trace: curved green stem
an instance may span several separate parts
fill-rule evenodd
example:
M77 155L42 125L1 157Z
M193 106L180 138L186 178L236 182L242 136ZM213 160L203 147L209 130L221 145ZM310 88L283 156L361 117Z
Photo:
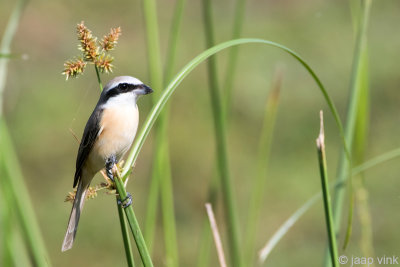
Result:
M151 129L167 102L177 87L188 74L201 63L209 57L219 52L220 51L233 46L244 44L262 44L278 48L286 52L292 56L304 67L314 80L324 97L334 118L341 137L341 138L345 151L349 151L344 138L343 126L335 106L328 93L320 80L313 70L297 53L286 47L277 43L271 41L260 39L243 38L241 39L231 40L217 45L208 49L200 54L188 63L173 79L162 93L159 99L150 112L136 138L135 142L132 147L123 169L122 178L125 182L128 176Z

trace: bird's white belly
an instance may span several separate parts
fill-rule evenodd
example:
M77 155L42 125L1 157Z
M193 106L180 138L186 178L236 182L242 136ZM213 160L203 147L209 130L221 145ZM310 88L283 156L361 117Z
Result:
M100 132L89 156L89 160L92 166L93 171L96 172L100 170L104 167L105 162L111 155L115 155L118 161L121 159L131 146L135 137L138 125L139 115L136 104L135 106L119 107L108 108L104 110L100 123Z

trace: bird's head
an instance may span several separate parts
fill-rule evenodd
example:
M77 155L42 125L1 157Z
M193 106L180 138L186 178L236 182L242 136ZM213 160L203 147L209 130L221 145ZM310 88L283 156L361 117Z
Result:
M136 100L140 97L138 96L149 94L153 92L153 90L138 79L130 76L119 76L109 81L104 88L100 99L103 104L107 103L111 101L116 103L116 104L120 103L121 104L128 102L132 102L136 103Z

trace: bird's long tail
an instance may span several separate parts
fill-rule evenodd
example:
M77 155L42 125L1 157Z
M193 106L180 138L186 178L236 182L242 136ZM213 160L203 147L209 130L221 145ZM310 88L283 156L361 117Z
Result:
M72 248L76 233L80 217L84 204L87 192L89 186L88 184L84 184L83 185L82 180L78 183L77 191L75 197L68 224L68 226L64 239L62 246L62 250L63 252Z

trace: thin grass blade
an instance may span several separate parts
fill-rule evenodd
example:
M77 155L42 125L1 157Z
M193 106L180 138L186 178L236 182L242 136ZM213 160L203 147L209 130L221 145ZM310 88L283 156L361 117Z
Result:
M245 249L246 253L245 258L246 262L252 263L254 259L255 249L255 242L259 217L265 191L265 186L267 178L267 173L270 150L273 138L273 134L279 101L282 81L282 73L281 69L277 69L274 75L270 93L269 93L265 108L264 118L259 142L259 148L256 167L255 167L256 171L251 190L247 221L245 240Z
M320 132L318 137L316 141L317 146L320 171L322 190L324 208L326 223L326 227L328 236L330 253L331 263L333 267L338 267L338 253L337 249L336 240L335 228L333 222L332 209L331 204L331 200L329 190L329 185L327 171L327 166L325 146L325 140L323 118L323 113L321 109L320 114Z

